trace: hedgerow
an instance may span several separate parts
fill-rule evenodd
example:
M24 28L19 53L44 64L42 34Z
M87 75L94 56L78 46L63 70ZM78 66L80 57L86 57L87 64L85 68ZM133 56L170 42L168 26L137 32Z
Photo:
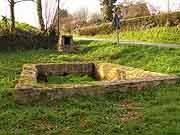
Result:
M174 26L179 26L180 22L180 12L172 12L174 13L166 14L162 14L150 16L147 16L135 18L124 20L121 21L121 30L122 32L133 31L140 31L155 27ZM91 35L89 36L95 35L99 35L103 34L103 35L112 33L113 31L111 24L112 23L108 23L100 25L95 25L81 28L79 34L82 35Z
M8 51L21 50L21 51L25 50L42 48L47 49L51 49L55 48L55 44L57 43L57 39L58 39L55 32L51 31L52 32L42 32L40 31L36 28L27 24L23 23L17 23L16 26L16 31L15 33L11 33L9 30L9 24L6 24L2 22L0 24L0 51Z

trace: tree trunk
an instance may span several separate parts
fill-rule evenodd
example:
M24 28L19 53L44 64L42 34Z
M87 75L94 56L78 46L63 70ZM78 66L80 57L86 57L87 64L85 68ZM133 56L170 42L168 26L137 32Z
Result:
M42 13L42 4L41 0L37 0L36 2L37 6L37 13L39 25L41 30L44 31L45 31L45 27Z
M11 18L11 30L10 28L11 32L15 32L15 11L14 13L15 4L14 0L11 0L10 7L10 12L11 16L10 14Z

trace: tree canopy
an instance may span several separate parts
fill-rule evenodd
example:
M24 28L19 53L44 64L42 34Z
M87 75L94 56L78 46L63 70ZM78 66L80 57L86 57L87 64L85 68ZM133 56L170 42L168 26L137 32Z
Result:
M111 21L113 16L112 13L114 12L112 11L114 7L114 3L118 0L100 0L101 8L101 12L102 10L103 16L105 21Z

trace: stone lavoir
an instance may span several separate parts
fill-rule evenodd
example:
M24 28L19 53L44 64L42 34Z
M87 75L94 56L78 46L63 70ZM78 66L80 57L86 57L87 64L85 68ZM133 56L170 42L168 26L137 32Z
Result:
M174 84L180 82L180 78L176 76L146 71L139 69L108 63L67 63L65 64L27 64L23 66L23 69L15 91L15 100L20 103L25 103L40 100L45 97L46 100L60 99L64 97L73 96L86 96L95 95L106 94L118 91L120 92L135 91L139 91L143 90L148 87L154 87L158 86L162 84ZM39 79L47 81L46 77L53 75L60 76L67 75L70 74L88 75L97 79L94 83L76 84L58 84L38 83Z

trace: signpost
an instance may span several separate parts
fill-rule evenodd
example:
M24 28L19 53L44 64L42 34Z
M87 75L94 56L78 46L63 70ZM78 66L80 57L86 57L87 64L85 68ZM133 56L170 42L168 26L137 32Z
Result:
M170 0L168 0L168 14L170 11Z
M117 45L119 45L120 40L119 36L120 24L120 15L118 15L118 14L115 10L113 14L112 26L113 28L116 32L117 36Z
M116 29L117 37L117 44L118 46L120 41L119 36L119 29Z

